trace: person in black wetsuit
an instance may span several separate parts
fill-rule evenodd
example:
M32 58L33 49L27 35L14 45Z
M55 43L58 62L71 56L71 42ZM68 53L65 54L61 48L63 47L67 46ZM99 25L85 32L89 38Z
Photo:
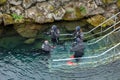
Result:
M83 42L83 34L81 29L80 26L77 26L76 29L73 34L74 36L75 42L77 38L80 38Z
M70 51L75 52L74 54L74 58L79 58L83 56L84 54L84 46L83 41L79 38L77 38L76 41L76 43L74 43ZM79 59L75 59L77 63L78 61L79 63Z
M51 40L54 45L58 43L59 42L59 38L60 32L56 25L53 25L51 29L49 34L51 35Z
M45 40L43 44L42 45L42 49L44 53L49 54L50 52L54 47L49 44L48 40Z

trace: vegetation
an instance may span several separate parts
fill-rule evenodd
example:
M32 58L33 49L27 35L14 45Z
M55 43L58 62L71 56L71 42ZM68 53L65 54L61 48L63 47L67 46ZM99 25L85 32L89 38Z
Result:
M22 21L24 17L21 15L19 15L15 13L13 13L12 16L16 23L17 22L21 22Z
M86 13L86 8L84 6L80 6L80 10L82 14L86 14L87 12Z

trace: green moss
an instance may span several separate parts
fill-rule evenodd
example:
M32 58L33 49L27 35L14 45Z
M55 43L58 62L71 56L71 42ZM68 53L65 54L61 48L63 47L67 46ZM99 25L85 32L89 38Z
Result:
M84 6L80 6L80 11L82 14L86 14L87 12L86 13L86 8Z
M79 19L79 18L83 18L85 16L82 14L82 10L80 10L80 9L76 7L75 10L76 17Z
M4 5L2 4L6 3L7 0L0 0L0 5Z
M13 13L12 16L16 23L17 22L22 22L24 17L22 15L18 15L15 13Z

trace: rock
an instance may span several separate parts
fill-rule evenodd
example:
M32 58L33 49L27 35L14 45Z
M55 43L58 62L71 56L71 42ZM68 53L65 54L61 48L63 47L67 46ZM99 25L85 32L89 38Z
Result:
M2 21L3 16L1 12L0 15L0 24L1 24L3 20Z
M101 15L96 15L92 17L87 20L88 22L89 23L93 25L93 26L97 26L106 20L106 18ZM115 22L113 20L109 20L109 21L103 24L102 27L105 27L113 24Z
M0 37L2 35L3 29L0 29Z
M120 9L120 0L117 0L117 3L116 3L119 9Z
M37 9L36 7L32 7L32 8L26 10L25 12L25 16L26 18L30 18L34 20L35 22L40 23L53 22L54 20L54 19L51 13L48 13L51 11L46 8L47 9L43 9L46 7L42 8L42 9L37 6Z
M107 7L106 6L106 11L104 12L104 16L107 18L109 18L115 14L116 14L116 12L120 10L118 9L117 5L113 4L112 4L110 5Z
M22 4L25 9L29 8L30 6L31 8L31 5L36 3L36 0L23 0L23 4Z
M10 4L14 5L18 6L16 5L21 5L22 4L22 0L8 0Z
M94 0L95 2L98 6L103 5L103 2L100 0Z
M116 3L117 0L103 0L101 1L105 4L103 5L107 5L111 4Z
M47 0L37 0L37 2L42 2Z
M6 3L8 1L6 0L0 0L0 5L2 5Z
M66 11L61 7L60 8L54 11L53 16L55 20L62 20L63 17Z
M10 8L11 13L16 13L18 15L24 15L24 9L20 6L15 6Z
M105 12L103 8L99 7L95 8L97 9L92 10L87 13L88 16L99 14L103 14Z
M63 20L77 20L84 17L86 14L86 7L84 5L83 6L81 2L76 3L78 2L72 2L68 3L65 7L64 5L64 8L66 12L63 18ZM76 5L77 5L77 6L76 7Z
M25 40L24 43L29 44L30 44L34 43L35 39L36 38L32 38Z
M39 30L42 28L41 25L33 24L18 24L14 25L14 28L18 33L19 34L23 37L28 38L35 38Z
M3 18L4 25L7 25L15 23L14 22L13 18L11 18L13 17L7 14L3 14L4 17Z
M0 12L7 14L10 14L9 7L10 9L10 5L9 2L6 2L5 5L0 6Z

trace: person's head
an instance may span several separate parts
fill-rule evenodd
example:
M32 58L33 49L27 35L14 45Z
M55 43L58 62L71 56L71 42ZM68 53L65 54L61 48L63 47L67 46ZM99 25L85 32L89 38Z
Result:
M45 40L44 43L47 44L49 43L48 40Z
M80 26L77 26L76 29L76 31L80 31Z
M55 26L54 24L52 27L53 30L56 30L57 28L56 24Z

